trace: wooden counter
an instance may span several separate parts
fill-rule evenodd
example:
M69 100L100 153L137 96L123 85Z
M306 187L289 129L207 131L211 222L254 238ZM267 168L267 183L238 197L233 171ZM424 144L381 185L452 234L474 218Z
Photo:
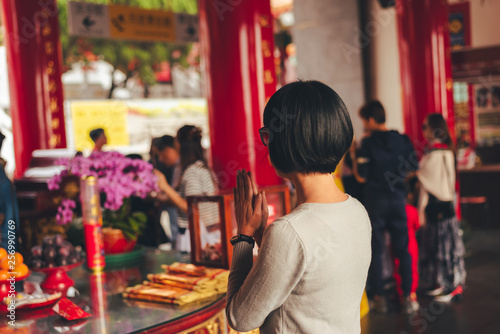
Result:
M470 169L466 169L460 170L459 171L460 174L465 173L463 174L472 173L500 173L500 164L492 164L490 165L484 165L475 167Z

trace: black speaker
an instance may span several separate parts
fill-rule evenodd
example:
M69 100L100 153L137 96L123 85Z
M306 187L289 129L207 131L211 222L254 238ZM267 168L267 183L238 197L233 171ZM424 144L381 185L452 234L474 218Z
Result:
M395 0L379 0L379 2L382 7L382 8L386 8L393 7L395 4Z

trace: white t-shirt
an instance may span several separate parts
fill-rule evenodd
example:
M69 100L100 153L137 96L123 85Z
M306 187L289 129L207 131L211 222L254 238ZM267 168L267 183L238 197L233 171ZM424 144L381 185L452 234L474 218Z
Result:
M188 167L181 176L180 183L178 189L179 195L184 199L188 196L193 196L212 195L216 189L213 177L210 170L205 167L202 161L197 161ZM200 203L199 208L200 220L206 227L220 222L218 205L215 203ZM184 228L188 228L188 215L179 209L178 222L179 227Z

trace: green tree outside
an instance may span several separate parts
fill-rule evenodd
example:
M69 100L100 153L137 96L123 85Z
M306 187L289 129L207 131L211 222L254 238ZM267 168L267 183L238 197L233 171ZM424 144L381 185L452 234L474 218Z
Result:
M67 0L57 0L59 15L61 39L63 58L63 71L69 70L73 63L82 61L87 64L93 60L95 54L113 66L113 73L118 70L126 74L126 79L122 82L115 82L112 75L111 87L107 98L111 98L115 88L124 86L131 77L136 76L142 81L144 88L144 94L147 98L148 87L156 84L153 67L163 61L168 61L172 64L178 61L184 68L188 65L186 59L192 44L181 44L157 42L146 42L126 41L107 39L85 38L69 36L68 29ZM197 0L87 0L87 2L102 4L114 4L125 5L147 9L156 9L193 14L197 14ZM180 51L180 57L174 59L173 54L174 49Z

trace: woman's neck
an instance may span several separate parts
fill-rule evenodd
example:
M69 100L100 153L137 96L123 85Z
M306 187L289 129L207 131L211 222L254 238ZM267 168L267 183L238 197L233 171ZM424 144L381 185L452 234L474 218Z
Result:
M298 205L305 203L333 203L345 201L348 197L340 190L335 183L333 175L329 174L304 174L294 173L288 177L295 187L296 188Z

